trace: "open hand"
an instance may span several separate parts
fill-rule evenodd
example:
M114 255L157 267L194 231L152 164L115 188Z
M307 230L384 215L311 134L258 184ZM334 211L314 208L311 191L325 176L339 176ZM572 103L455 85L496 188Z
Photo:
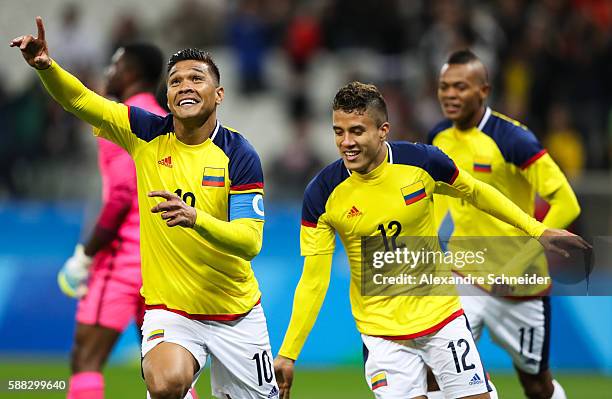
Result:
M280 394L279 399L290 399L290 391L292 384L293 380L294 366L295 360L279 355L274 359L274 368L277 382L279 386Z
M589 250L593 247L581 237L561 229L546 229L538 240L547 251L551 251L560 255L566 258L570 258L570 255L566 249L570 249Z
M190 228L194 227L197 215L195 208L189 206L175 194L167 191L153 191L148 194L149 197L160 197L166 200L154 206L151 210L152 213L161 213L162 219L166 220L166 224L170 227L179 226Z
M9 45L11 47L19 47L23 57L29 65L39 70L46 69L51 65L51 60L49 56L47 45L45 38L45 31L42 19L39 15L36 19L36 23L38 31L37 37L28 34L28 35L18 37L12 40Z

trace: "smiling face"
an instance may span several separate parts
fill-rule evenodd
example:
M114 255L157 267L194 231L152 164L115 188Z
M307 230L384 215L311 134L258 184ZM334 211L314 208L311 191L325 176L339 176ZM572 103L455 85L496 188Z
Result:
M379 126L367 110L363 112L356 111L348 112L341 110L333 110L333 127L335 134L335 139L337 147L347 169L356 172L364 174L370 172L384 160L386 155L385 146L385 142L390 126L388 122L384 122Z
M477 125L484 110L484 103L488 95L490 88L487 82L485 69L480 62L471 62L463 64L445 64L442 68L440 74L437 95L444 116L451 120L457 126L463 129L466 129Z
M224 94L223 88L219 86L217 82L206 63L198 60L184 60L176 63L169 71L167 83L167 91L168 105L171 112L176 119L183 122L194 121L198 124L202 124L207 121L222 101Z

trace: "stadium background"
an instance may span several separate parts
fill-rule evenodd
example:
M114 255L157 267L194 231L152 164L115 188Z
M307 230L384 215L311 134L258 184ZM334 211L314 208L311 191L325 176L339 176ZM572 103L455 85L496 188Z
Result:
M427 130L441 117L435 96L437 73L446 53L469 45L486 61L494 87L490 104L531 127L568 175L582 205L582 214L574 229L589 238L608 235L612 224L612 176L609 171L612 152L612 3L606 0L486 1L317 0L313 1L267 0L226 1L222 0L112 0L71 3L65 0L0 0L0 36L5 43L15 36L35 31L34 15L44 16L51 55L92 87L98 87L106 63L116 46L131 40L151 40L162 47L167 57L177 49L193 45L209 49L219 64L227 96L220 110L220 121L243 132L260 153L266 175L266 221L263 250L253 264L261 284L273 349L278 350L290 315L293 291L300 275L299 232L300 195L306 183L320 167L336 157L330 125L330 100L341 85L354 78L378 84L389 103L393 139L423 141ZM23 378L66 378L75 303L61 295L56 286L56 272L95 219L100 201L100 183L96 165L95 141L84 126L52 103L16 50L0 45L0 244L0 380ZM350 313L348 298L348 266L343 254L338 252L327 300L297 365L310 371L298 375L296 397L370 397L360 372L361 344ZM551 363L575 397L604 397L612 388L612 297L555 297L553 303ZM109 387L129 384L108 397L132 397L143 389L138 374L138 342L132 328L124 336L111 359ZM485 336L479 344L487 366L509 391L500 397L520 397L508 357ZM0 398L8 394L0 386Z

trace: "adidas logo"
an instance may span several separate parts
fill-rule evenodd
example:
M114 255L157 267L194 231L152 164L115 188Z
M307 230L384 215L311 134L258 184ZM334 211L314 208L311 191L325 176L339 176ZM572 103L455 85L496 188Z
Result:
M271 399L274 398L278 398L279 392L279 391L276 386L274 386L268 395L267 398Z
M357 209L356 206L352 206L352 208L348 211L347 216L347 218L350 218L363 215L362 214L362 212Z
M169 156L163 159L158 161L158 164L171 168L172 168L172 163L171 156Z
M473 385L482 384L483 382L483 380L477 375L479 374L475 374L469 382L469 385Z

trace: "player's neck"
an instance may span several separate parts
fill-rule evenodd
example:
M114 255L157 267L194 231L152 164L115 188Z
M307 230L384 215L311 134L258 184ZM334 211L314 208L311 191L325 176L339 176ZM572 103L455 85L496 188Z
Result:
M479 110L472 115L472 117L464 121L454 121L454 127L460 130L466 131L478 126L480 122L484 116L486 112L486 106L483 105Z
M213 132L216 126L216 112L213 112L203 124L198 121L189 121L174 119L174 128L176 136L182 143L189 145L197 145L206 141Z
M375 159L369 164L367 168L362 171L358 171L359 174L364 175L368 175L373 171L379 168L379 166L386 162L388 149L386 144L384 141L379 151L376 155Z

